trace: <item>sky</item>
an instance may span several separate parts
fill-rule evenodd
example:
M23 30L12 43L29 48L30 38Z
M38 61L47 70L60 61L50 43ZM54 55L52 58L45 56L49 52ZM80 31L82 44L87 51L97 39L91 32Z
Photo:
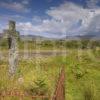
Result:
M83 35L87 35L85 34L92 35L100 35L100 0L0 0L0 33L2 33L4 28L5 29L8 28L8 22L9 20L13 20L16 21L16 25L17 29L20 33L20 34L29 35L36 35L48 37L59 38L68 36Z

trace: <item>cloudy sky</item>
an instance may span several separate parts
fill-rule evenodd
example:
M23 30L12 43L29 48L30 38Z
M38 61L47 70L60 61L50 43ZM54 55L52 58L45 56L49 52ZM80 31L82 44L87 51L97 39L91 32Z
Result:
M29 34L34 35L38 35L48 37L61 37L79 35L83 35L87 34L92 35L99 35L100 33L100 0L0 0L0 33L1 33L3 29L7 28L8 22L10 20L15 20L17 25L17 30L20 31L21 34L25 34L25 35Z

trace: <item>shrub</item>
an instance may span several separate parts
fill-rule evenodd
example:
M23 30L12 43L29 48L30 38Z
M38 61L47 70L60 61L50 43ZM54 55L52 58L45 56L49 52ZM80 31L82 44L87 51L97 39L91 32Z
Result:
M46 83L44 79L37 79L37 80L33 82L34 83L30 85L28 89L28 93L32 95L46 95L48 92L48 88Z
M85 74L85 72L81 67L81 66L77 64L76 66L75 64L75 69L73 70L73 74L74 73L76 78L78 79L82 78Z

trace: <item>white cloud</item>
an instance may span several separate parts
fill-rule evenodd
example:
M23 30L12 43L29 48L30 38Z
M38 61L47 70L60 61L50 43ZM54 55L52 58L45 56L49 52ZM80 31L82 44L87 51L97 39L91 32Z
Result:
M3 33L3 30L8 28L8 26L3 23L2 25L0 22L0 33Z
M15 14L17 15L12 15L0 14L0 20L8 21L9 20L15 20L16 21L21 20L21 22L24 18L24 20L28 18L20 15Z
M29 0L22 0L22 4L28 5L29 4Z
M98 8L97 3L100 2L100 0L86 0L87 6L89 8Z
M10 9L14 11L21 12L29 12L31 10L26 6L25 1L23 2L0 2L0 6L5 8ZM28 5L28 0L27 3Z
M61 21L59 24L62 24L61 22L63 22L63 24L64 26L62 27L65 27L66 30L65 31L67 35L70 34L70 35L73 34L73 35L76 34L84 34L84 31L88 30L89 26L94 26L92 22L92 25L90 25L92 21L93 19L94 21L94 17L100 14L100 8L96 8L91 10L91 9L81 7L81 6L68 2L67 2L63 4L62 4L58 7L54 7L47 11L47 14L52 17L52 18L56 20L60 20ZM74 25L76 26L81 19L82 21L82 23L79 27L73 29ZM95 20L95 22L98 22L98 20ZM100 24L100 21L99 22ZM96 31L96 28L95 29Z
M99 24L96 23L100 23L100 8L95 8L91 10L91 9L86 8L82 8L81 6L68 2L67 2L63 4L62 4L58 7L52 7L51 9L47 10L46 14L48 14L51 18L52 19L47 19L41 20L41 22L40 23L36 25L32 24L32 22L20 23L18 23L17 27L21 30L26 31L30 33L37 34L41 34L41 35L45 33L50 34L54 34L58 36L72 35L87 34L92 31L97 32L95 31L100 30ZM34 17L33 20L37 20L39 19L38 17ZM97 20L96 16L99 16Z
M42 23L42 19L38 16L33 16L32 21L34 24L38 24Z
M92 20L90 24L87 29L87 30L89 33L88 34L100 35L100 14L96 16L92 19Z
M27 23L19 23L17 24L18 28L19 29L25 31L30 30L34 27L33 26L30 22L25 22Z
M82 20L86 23L83 24L88 24L93 16L94 16L93 13L95 12L92 12L88 9L84 9L80 6L76 5L72 3L64 3L66 4L62 4L60 7L56 7L51 9L47 11L47 14L53 17L54 19L59 20L64 20L62 21L71 23L76 20L76 21L80 19L84 19Z

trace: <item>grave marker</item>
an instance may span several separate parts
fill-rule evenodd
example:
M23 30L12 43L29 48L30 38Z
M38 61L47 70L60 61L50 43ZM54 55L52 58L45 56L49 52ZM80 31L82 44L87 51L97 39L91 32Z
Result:
M12 77L16 72L17 67L18 63L18 46L17 41L19 37L19 32L16 31L16 23L13 21L9 21L9 29L5 30L4 31L5 34L7 39L8 39L9 51L9 73Z

